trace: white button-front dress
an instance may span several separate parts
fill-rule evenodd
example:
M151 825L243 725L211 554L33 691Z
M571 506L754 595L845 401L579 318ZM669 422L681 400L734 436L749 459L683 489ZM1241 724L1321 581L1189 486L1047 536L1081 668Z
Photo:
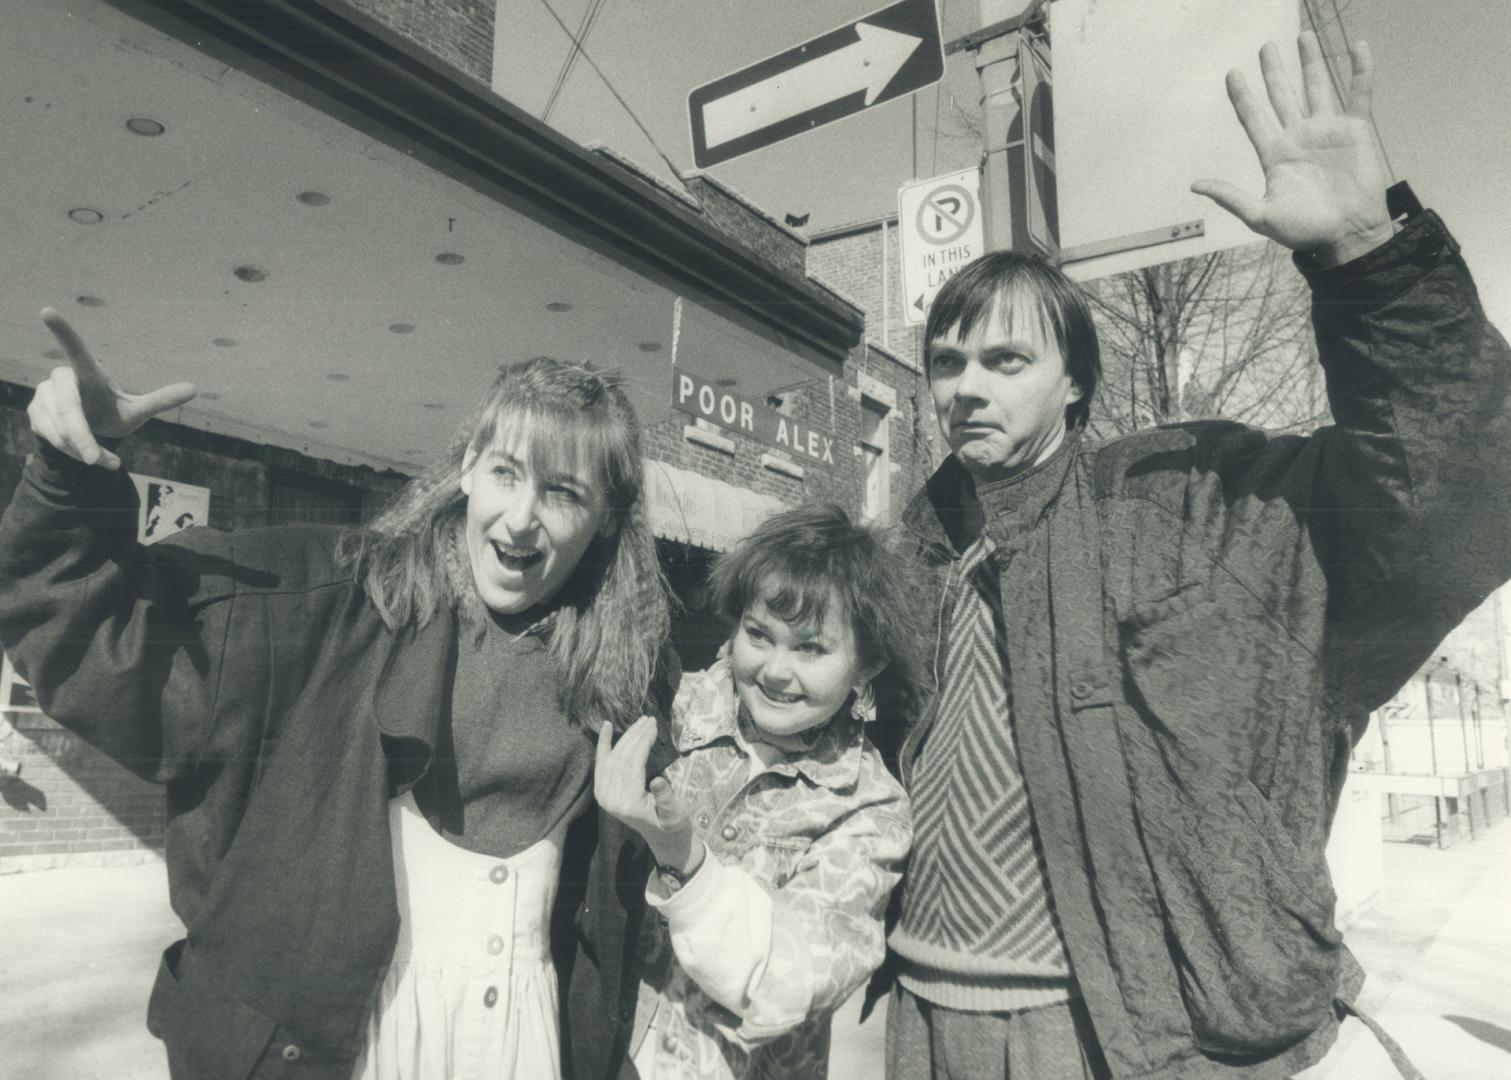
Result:
M557 889L565 824L524 851L503 860L457 847L433 831L408 792L390 803L391 834L401 923L395 952L369 1020L366 1046L352 1075L355 1080L560 1080L557 983L549 947L549 917Z

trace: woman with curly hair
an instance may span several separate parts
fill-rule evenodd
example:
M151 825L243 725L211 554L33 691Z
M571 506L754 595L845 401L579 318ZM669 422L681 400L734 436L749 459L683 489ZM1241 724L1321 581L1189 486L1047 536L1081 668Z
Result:
M872 741L880 696L895 726L916 710L924 688L915 584L905 562L869 527L853 523L838 505L815 505L775 514L715 563L710 582L715 608L732 624L727 653L710 668L683 678L672 711L671 735L678 757L647 785L646 759L661 726L650 716L639 721L611 748L609 731L600 731L595 784L600 805L644 836L657 864L642 885L661 918L646 923L636 956L642 1003L630 1044L640 1080L743 1080L758 1077L822 1080L827 1074L831 1014L877 969L884 957L884 913L911 843L909 799Z

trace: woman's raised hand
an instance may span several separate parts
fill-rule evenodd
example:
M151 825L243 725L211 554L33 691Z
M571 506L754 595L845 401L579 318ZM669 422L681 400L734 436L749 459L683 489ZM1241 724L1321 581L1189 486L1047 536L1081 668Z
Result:
M657 719L651 716L642 716L614 744L609 724L602 725L598 734L594 788L596 800L605 811L635 830L645 839L658 863L690 873L701 860L702 846L695 846L690 816L677 799L669 782L659 775L647 784L646 773L648 756L657 736Z
M39 386L27 411L34 434L64 453L88 465L98 465L112 470L120 467L120 457L98 444L97 438L119 438L130 434L151 418L185 404L197 394L191 383L177 383L143 394L129 394L117 389L67 321L53 309L43 309L42 319L63 348L70 365L56 368Z

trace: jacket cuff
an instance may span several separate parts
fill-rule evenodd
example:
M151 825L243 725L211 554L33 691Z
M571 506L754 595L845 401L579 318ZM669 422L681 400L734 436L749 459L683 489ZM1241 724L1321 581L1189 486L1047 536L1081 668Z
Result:
M1333 268L1321 268L1306 254L1293 253L1293 261L1312 289L1314 304L1347 303L1352 311L1379 307L1405 293L1445 261L1459 254L1459 245L1434 211L1427 210L1409 219L1389 241L1349 262Z
M665 894L658 887L657 875L653 867L645 896L648 904L662 913L669 921L693 918L708 910L710 904L719 893L723 867L703 841L704 859L682 887Z
M110 490L122 481L126 471L124 464L120 470L110 470L97 465L88 465L70 456L43 439L34 436L34 451L26 468L35 484L52 495L62 497L59 501L65 504L80 504L99 501L98 493ZM99 445L114 452L123 440L111 438L99 438ZM134 504L136 490L132 486L132 499Z

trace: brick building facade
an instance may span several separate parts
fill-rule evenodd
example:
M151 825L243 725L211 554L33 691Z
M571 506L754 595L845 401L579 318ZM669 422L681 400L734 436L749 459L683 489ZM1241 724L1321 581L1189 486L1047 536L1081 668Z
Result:
M807 266L810 273L822 279L865 311L868 331L872 339L909 364L917 366L922 362L922 326L908 326L903 315L903 288L898 224L896 214L882 219L856 223L816 232L811 238Z

